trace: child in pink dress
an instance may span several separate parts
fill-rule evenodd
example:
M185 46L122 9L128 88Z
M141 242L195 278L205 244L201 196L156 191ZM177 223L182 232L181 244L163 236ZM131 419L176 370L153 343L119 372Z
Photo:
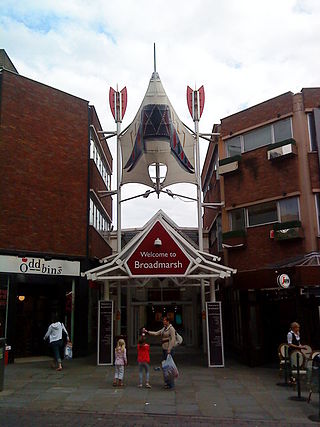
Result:
M127 358L126 351L125 342L123 339L119 339L117 343L117 345L115 349L115 371L113 383L113 386L118 386L122 387L123 386L124 374L125 367L127 364Z

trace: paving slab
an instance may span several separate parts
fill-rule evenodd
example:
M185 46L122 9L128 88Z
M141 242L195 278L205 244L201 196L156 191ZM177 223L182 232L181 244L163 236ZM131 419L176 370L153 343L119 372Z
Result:
M184 420L185 425L237 425L271 425L277 426L296 425L320 425L309 420L308 415L318 413L318 395L314 394L312 403L291 401L289 397L296 394L295 390L275 385L279 380L278 368L250 368L227 359L225 368L209 369L201 358L192 357L193 364L180 355L178 366L180 373L174 390L164 390L161 372L153 372L151 365L150 375L151 389L138 389L138 368L134 363L127 366L125 374L125 388L116 388L112 387L113 367L96 366L94 358L76 359L65 364L65 368L61 373L50 369L48 361L8 365L5 370L4 392L0 392L0 412L6 410L15 411L24 410L27 406L30 411L62 412L66 414L89 413L103 416L128 414L127 421L140 414L146 416L149 424L151 417L173 415L166 425L174 426L178 425L173 420ZM302 395L307 395L307 385L302 383ZM138 420L136 426L144 425L145 419ZM189 424L192 416L193 424Z

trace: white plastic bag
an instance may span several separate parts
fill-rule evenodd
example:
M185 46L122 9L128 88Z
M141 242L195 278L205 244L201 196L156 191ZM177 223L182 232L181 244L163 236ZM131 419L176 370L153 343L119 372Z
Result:
M169 354L168 353L166 360L162 361L162 368L165 382L168 382L173 376L173 378L177 378L179 375L179 373L174 361L171 355Z
M70 342L69 341L65 347L64 358L66 359L70 359L68 360L72 359L72 343Z

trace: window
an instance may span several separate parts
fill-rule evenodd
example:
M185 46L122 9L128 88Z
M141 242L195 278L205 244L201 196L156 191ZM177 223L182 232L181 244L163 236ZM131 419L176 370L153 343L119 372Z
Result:
M295 221L300 219L299 206L299 201L297 197L291 197L293 198L284 199L277 201L268 202L250 206L246 208L240 208L230 211L230 230L234 231L235 230L244 229L245 227L249 227L261 225L276 222L286 222ZM319 200L316 201L319 205Z
M273 124L274 134L274 141L275 143L279 142L284 141L291 138L292 136L291 124L291 120L292 119L288 118L287 119L279 121Z
M112 189L111 188L111 177L109 173L108 175L108 168L102 155L97 147L93 137L91 135L90 142L90 158L93 159L102 178L107 187L108 190Z
M280 120L272 124L255 129L251 131L235 137L229 139L225 141L226 147L226 156L229 157L240 154L244 152L250 151L270 144L280 142L292 138L292 133L291 118L285 118L287 119Z
M240 136L239 136L226 140L227 157L230 157L241 154L241 143Z
M264 126L264 127L256 129L243 135L244 141L244 151L249 151L269 144L272 142L271 133L271 126Z
M299 220L299 213L298 198L288 198L290 199L286 199L279 201L280 215L281 222L287 222L292 221Z
M213 249L218 251L222 251L222 230L221 221L221 217L219 214L216 219L209 233L209 240L210 248L215 247Z
M318 235L320 235L320 195L319 193L315 195L316 199L316 209L317 213L318 227Z
M236 209L232 211L231 211L230 215L231 225L231 230L237 230L244 229L245 227L245 211L242 207L241 209Z
M92 225L99 231L106 231L110 229L111 225L111 224L108 220L104 212L98 207L97 206L94 201L90 198L90 212L89 217L90 225Z
M252 206L247 209L248 213L248 226L252 226L256 225L269 223L278 221L277 206L277 201L273 202L270 202Z
M310 145L311 151L316 151L318 150L317 145L316 130L314 114L312 113L308 113L307 118L308 116L308 125L309 131Z

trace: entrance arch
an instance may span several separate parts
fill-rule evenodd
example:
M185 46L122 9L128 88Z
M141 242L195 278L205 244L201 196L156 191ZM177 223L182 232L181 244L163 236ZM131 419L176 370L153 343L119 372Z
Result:
M208 300L214 300L214 281L219 278L224 279L229 277L237 271L219 263L220 257L201 251L161 209L142 228L121 251L101 260L102 265L84 273L88 280L103 282L105 299L111 299L109 291L120 286L126 296L127 306L126 319L119 318L120 308L115 300L115 322L120 322L122 329L127 331L129 346L135 346L139 329L151 321L153 316L156 323L157 313L169 312L179 331L179 326L184 327L185 345L197 346L201 327L201 315L200 288L202 282L211 291Z

